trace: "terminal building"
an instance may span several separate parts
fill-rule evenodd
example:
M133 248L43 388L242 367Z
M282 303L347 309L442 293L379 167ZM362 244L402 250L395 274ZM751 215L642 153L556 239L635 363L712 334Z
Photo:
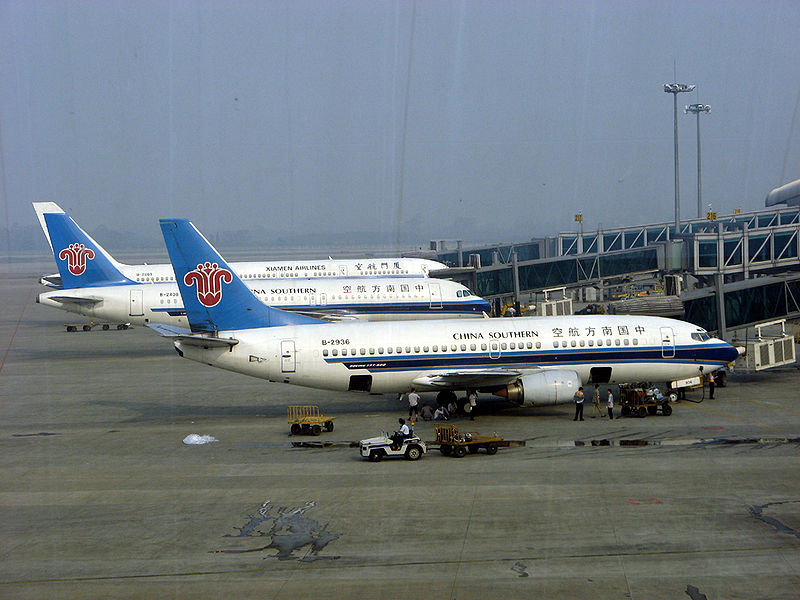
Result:
M495 316L514 314L572 314L573 305L584 312L616 312L620 314L656 314L684 319L730 340L749 327L772 320L800 318L800 206L777 206L764 210L720 216L710 212L705 219L682 220L677 231L674 222L589 231L581 229L522 243L466 248L459 242L455 250L440 242L431 242L430 256L452 266L444 276L461 282L492 302Z

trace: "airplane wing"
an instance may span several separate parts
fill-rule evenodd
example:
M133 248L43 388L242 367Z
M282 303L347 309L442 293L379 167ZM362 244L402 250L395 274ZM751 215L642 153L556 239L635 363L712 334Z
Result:
M167 337L174 341L179 341L184 344L192 345L206 348L215 347L231 347L239 343L238 339L230 338L222 338L191 333L191 331L187 329L166 325L149 323L146 325L164 337Z
M413 379L413 383L421 387L432 387L451 388L455 387L476 388L506 385L512 383L522 375L540 370L541 369L528 369L520 370L497 368L491 369L480 369L458 370L432 372L424 376Z
M79 296L60 295L56 296L50 296L49 299L63 303L69 303L92 306L93 305L103 301L103 298L91 296Z

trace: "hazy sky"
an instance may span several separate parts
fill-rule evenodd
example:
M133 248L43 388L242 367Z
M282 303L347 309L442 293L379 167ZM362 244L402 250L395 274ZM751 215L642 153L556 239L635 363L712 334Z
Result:
M800 177L800 1L667 2L659 1L339 1L66 1L0 0L0 155L3 228L35 223L30 202L44 199L62 204L90 232L107 223L153 233L159 217L190 217L204 232L261 228L268 236L296 229L314 233L384 231L387 240L449 238L510 242L573 228L573 213L582 210L587 228L673 220L673 98L661 86L675 80L698 85L696 92L678 96L682 217L696 215L696 120L682 111L684 103L711 103L712 113L701 117L704 200L720 213L763 208L764 197L774 187Z

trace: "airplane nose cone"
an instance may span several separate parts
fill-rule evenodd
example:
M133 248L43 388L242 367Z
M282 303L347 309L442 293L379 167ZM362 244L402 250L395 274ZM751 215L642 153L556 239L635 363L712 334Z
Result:
M744 352L744 348L739 349L731 345L726 343L721 350L721 358L726 362L731 362L738 358Z

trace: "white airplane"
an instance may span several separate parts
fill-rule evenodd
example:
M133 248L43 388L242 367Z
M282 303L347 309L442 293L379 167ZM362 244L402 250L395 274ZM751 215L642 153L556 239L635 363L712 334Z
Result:
M430 271L449 268L444 264L433 260L413 258L401 258L329 259L312 260L256 261L231 263L231 268L243 279L274 279L297 278L337 277L427 277ZM171 264L152 264L130 265L118 262L90 236L75 224L85 238L91 241L92 247L105 256L111 264L131 282L148 283L175 281ZM51 202L33 202L33 206L48 243L56 256L63 248L56 249L45 219L45 214L64 214L63 210L58 204ZM50 287L79 287L74 284L64 283L60 274L42 275L41 283Z
M578 387L589 382L610 383L645 381L669 381L691 377L717 369L738 357L737 349L692 324L667 318L605 315L378 323L354 322L325 324L315 319L271 308L260 303L189 220L167 219L160 222L192 331L155 326L160 333L171 338L180 357L271 381L329 390L380 393L402 393L414 388L452 395L455 390L476 389L522 403L555 404L571 402ZM212 297L201 291L200 282L214 292Z
M327 277L256 280L249 279L247 285L260 301L287 310L311 315L329 320L381 320L479 317L490 310L490 304L459 283L427 277ZM143 284L131 281L105 253L64 213L45 213L44 219L54 245L54 255L64 287L40 294L37 299L39 303L98 320L139 324L154 323L188 327L178 287L174 281Z

